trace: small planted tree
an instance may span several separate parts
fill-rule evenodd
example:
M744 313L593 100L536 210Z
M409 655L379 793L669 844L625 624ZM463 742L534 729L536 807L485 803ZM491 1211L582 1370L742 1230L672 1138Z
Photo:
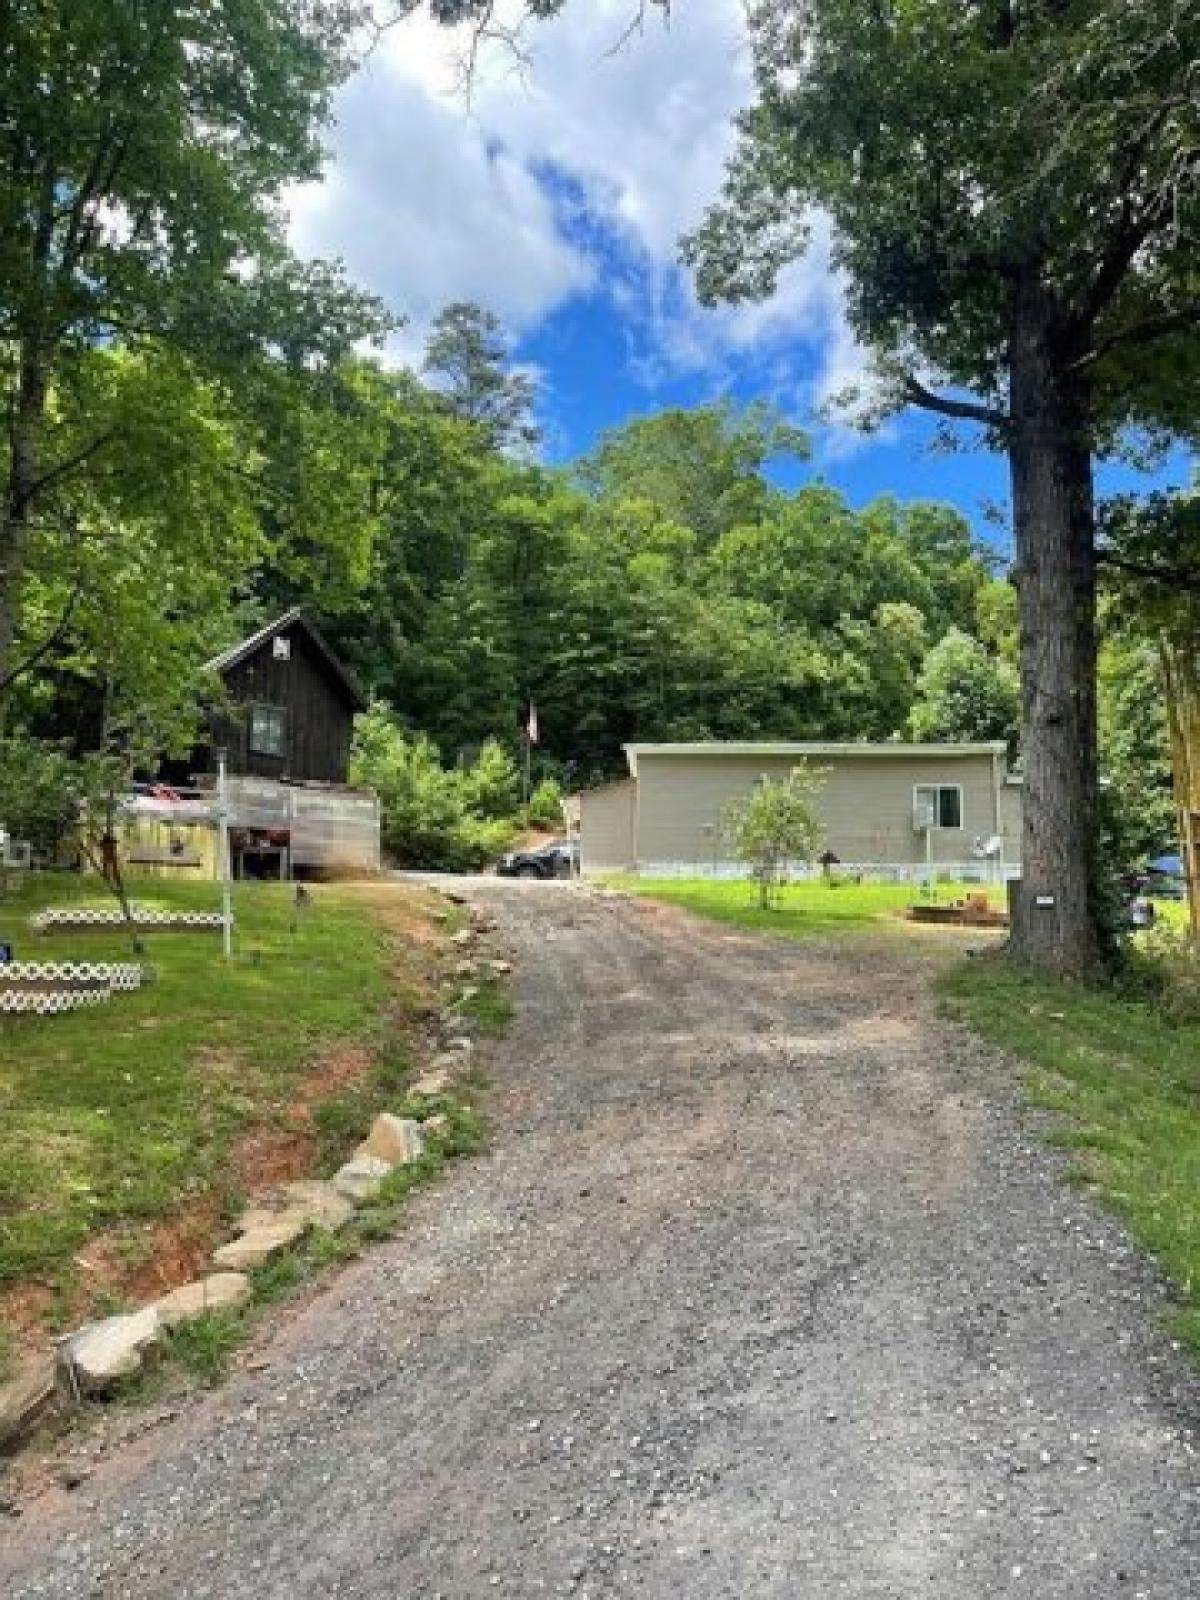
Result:
M722 825L737 859L748 863L758 888L760 909L769 910L786 875L789 862L813 859L824 833L813 809L813 798L825 779L824 770L799 765L782 781L764 777L751 793L731 801L722 810Z

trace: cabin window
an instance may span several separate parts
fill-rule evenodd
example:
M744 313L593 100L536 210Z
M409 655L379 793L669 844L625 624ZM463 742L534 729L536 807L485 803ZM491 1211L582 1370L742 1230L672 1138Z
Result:
M931 818L933 826L939 829L961 829L963 821L962 787L956 785L917 785L914 792L914 814L918 819Z
M250 748L253 753L275 757L285 756L286 730L286 713L283 707L256 702L251 709Z

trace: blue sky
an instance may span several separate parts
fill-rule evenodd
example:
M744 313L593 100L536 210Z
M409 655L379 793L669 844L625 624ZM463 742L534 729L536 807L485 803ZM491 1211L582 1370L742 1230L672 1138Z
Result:
M518 354L547 376L548 457L565 462L588 448L599 433L635 415L665 406L702 404L723 393L746 403L767 394L782 406L787 403L751 358L740 371L725 372L717 389L705 374L661 378L647 391L627 362L611 360L611 351L620 347L621 331L615 311L597 297L587 296L559 311L519 344ZM950 451L938 446L933 420L911 415L892 421L880 436L838 434L831 445L819 419L795 411L796 418L811 431L814 455L806 462L782 466L772 474L788 486L818 476L838 486L855 505L881 494L950 500L961 507L985 534L993 529L988 507L1003 509L1009 495L1005 459L981 448L979 431L964 427L959 436L960 448Z
M629 20L632 0L572 0L561 19L530 34L531 56L519 71L508 51L485 52L469 106L458 89L462 42L419 17L391 30L368 64L340 94L325 180L289 196L293 242L305 253L343 258L351 274L408 320L389 348L388 359L416 364L431 318L450 300L473 300L492 308L511 332L513 356L539 375L547 457L563 461L588 448L599 432L639 413L722 398L770 400L812 434L813 459L781 474L785 482L821 475L858 505L881 493L950 500L990 539L1004 539L986 512L1007 507L1006 466L964 429L960 451L933 450L934 420L910 413L869 438L823 413L830 396L867 373L867 359L848 328L820 217L808 257L786 268L774 297L759 306L702 308L677 260L678 243L717 194L732 141L732 118L752 93L740 0L687 0L668 30L655 23L612 54ZM1157 479L1185 482L1189 465L1177 456ZM1119 468L1104 477L1109 487L1148 481Z

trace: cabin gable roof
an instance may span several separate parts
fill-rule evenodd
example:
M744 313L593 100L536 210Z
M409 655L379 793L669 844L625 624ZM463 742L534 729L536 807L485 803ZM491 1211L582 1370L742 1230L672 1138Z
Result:
M298 629L302 631L356 710L364 710L369 702L367 694L353 673L338 657L316 627L305 614L303 607L297 605L252 635L205 662L205 669L223 675L251 657L278 635L290 629Z

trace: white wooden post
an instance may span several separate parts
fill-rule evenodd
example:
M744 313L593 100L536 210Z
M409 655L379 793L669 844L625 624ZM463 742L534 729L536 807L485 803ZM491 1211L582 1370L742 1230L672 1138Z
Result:
M223 951L226 960L231 960L232 953L231 864L229 842L227 780L226 752L222 749L217 752L218 770L218 789L217 810L219 845L219 868L222 886L222 929Z

